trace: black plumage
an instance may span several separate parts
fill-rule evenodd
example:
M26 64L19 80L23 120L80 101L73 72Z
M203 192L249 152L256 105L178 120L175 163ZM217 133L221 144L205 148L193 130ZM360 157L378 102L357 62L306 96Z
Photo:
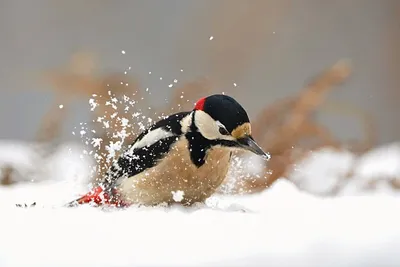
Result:
M217 94L207 98L204 102L203 108L202 110L212 117L214 120L219 121L224 125L228 132L232 132L235 128L245 123L249 123L249 119L248 115L244 109L236 100L229 96L225 95L219 95Z
M112 186L119 178L124 177L128 178L133 176L155 166L159 160L160 160L169 152L170 148L179 138L182 134L181 125L181 120L190 112L181 112L169 116L157 122L141 133L122 155L117 160L110 168L105 179L104 184L108 187ZM132 146L143 139L148 133L159 128L163 129L173 134L173 136L168 137L155 141L153 144L135 149L131 149Z
M232 148L239 148L251 151L258 155L266 155L252 138L248 115L241 105L232 98L224 95L212 95L199 100L192 111L173 114L157 122L141 133L131 145L114 162L107 173L103 183L90 192L69 204L77 203L81 204L93 202L97 204L107 203L122 206L138 203L152 205L164 202L171 203L178 201L174 199L173 192L180 190L185 193L181 202L188 205L207 199L220 186L227 174L232 153Z

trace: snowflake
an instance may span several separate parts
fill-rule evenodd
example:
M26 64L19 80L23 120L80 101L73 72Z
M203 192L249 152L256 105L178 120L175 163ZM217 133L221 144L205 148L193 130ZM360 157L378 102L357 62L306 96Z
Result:
M176 191L171 191L173 198L173 200L177 202L181 202L183 199L184 195L184 191L178 190Z
M100 138L93 138L91 143L95 148L98 147L100 148L101 144L102 141L104 141Z

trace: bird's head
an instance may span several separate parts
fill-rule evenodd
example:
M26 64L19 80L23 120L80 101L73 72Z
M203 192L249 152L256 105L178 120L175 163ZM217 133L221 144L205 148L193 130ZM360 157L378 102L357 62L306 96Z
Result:
M251 134L251 124L245 109L234 99L228 95L215 94L201 99L197 101L192 114L192 131L197 131L205 138L214 144L229 147L244 149L252 152L258 155L268 158L268 154L264 152L260 146L256 143Z

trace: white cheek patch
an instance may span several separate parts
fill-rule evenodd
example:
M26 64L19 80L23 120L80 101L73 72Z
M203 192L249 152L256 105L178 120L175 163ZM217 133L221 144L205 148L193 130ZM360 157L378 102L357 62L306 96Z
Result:
M201 134L206 138L210 140L222 139L227 140L236 140L230 135L223 135L219 132L219 128L222 127L226 128L225 127L222 123L211 118L209 115L202 111L196 111L195 115L195 119L196 125L198 128Z
M135 143L132 147L132 149L138 149L143 147L150 146L158 141L169 137L174 136L174 134L161 128L157 128L147 133L142 139Z
M202 111L196 111L195 116L195 122L197 127L202 135L206 138L211 140L219 138L220 134L219 129L215 122L209 115Z

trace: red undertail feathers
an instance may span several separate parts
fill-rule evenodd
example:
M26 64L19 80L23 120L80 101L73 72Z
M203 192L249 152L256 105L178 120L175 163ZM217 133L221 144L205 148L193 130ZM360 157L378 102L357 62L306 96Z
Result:
M93 188L90 192L89 192L81 197L69 203L68 206L73 206L91 203L93 203L99 206L102 205L107 205L120 207L127 206L127 204L119 200L115 198L117 197L112 197L106 192L104 192L104 189L100 186Z

